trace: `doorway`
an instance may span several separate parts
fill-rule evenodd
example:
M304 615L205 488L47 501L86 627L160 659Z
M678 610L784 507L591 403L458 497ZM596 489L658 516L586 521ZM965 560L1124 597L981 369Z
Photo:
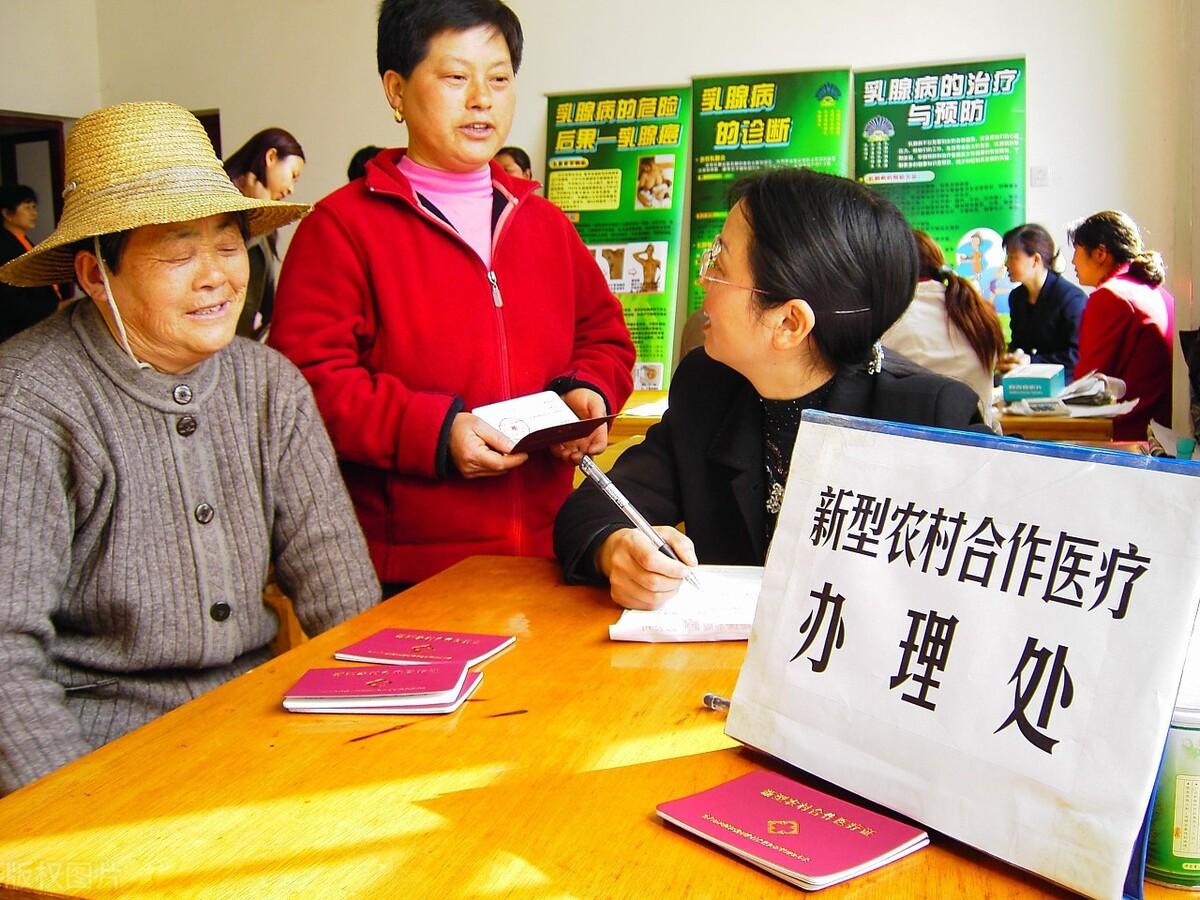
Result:
M0 182L24 184L32 188L38 196L40 213L37 228L27 236L36 244L46 237L54 228L62 213L63 168L65 123L73 120L0 112Z

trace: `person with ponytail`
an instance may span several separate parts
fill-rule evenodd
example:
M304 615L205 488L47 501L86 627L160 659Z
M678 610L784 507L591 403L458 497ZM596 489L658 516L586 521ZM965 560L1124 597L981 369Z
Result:
M1058 252L1048 231L1040 225L1028 223L1013 228L1004 235L1003 242L1006 252L1006 265L1010 279L1018 283L1009 296L1011 339L1008 352L1000 358L997 368L1002 372L1030 363L1063 364L1067 382L1072 379L1079 352L1078 331L1088 296L1077 286L1059 275L1057 271Z
M912 302L903 315L882 337L884 346L937 373L958 379L972 388L979 397L981 414L989 427L994 427L995 418L992 406L993 372L998 358L1005 350L1003 331L997 314L991 304L982 298L973 283L946 267L943 252L931 236L922 231L915 231L919 260L919 279Z
M280 201L290 195L305 166L305 156L302 147L291 133L281 128L271 127L256 133L224 162L226 173L244 196L254 199ZM276 273L279 257L277 250L277 233L273 231L247 243L251 269L246 298L237 327L237 335L264 341L268 333L274 305Z
M1073 262L1081 285L1096 287L1087 303L1080 327L1077 376L1096 371L1122 379L1127 385L1127 397L1140 400L1135 410L1114 420L1114 440L1145 440L1151 418L1167 425L1171 420L1172 337L1174 322L1174 299L1162 286L1166 274L1160 254L1144 248L1138 226L1126 213L1109 210L1086 217L1069 230L1068 237L1074 247Z

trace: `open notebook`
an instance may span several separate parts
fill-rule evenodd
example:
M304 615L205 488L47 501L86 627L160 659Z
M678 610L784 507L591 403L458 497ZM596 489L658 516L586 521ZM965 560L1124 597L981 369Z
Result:
M624 641L661 642L687 642L733 640L746 640L749 636L763 574L763 567L701 565L695 569L701 586L699 590L684 582L679 592L657 610L625 610L618 621L609 627L610 639Z

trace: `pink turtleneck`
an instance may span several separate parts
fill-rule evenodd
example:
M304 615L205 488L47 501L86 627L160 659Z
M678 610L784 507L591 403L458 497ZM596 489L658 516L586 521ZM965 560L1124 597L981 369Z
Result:
M432 203L449 221L460 235L475 251L486 267L490 269L493 193L490 168L486 165L474 172L454 173L433 169L414 162L406 154L398 164L399 170L408 180L414 191Z

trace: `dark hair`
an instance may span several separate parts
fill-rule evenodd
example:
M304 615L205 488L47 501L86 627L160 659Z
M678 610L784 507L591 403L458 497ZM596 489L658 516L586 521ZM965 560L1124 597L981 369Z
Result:
M347 180L352 181L365 175L366 164L378 153L384 148L373 145L368 145L361 148L353 154L348 166L347 173Z
M377 63L380 76L391 69L407 79L416 66L427 57L431 38L444 31L460 32L481 26L492 27L503 37L508 47L514 74L519 70L523 47L523 32L517 15L500 0L381 0L377 32Z
M730 194L731 206L741 201L753 236L749 255L756 286L766 293L752 295L763 309L778 307L793 297L805 300L817 316L813 334L818 349L829 362L841 366L865 361L877 339L900 317L912 299L917 280L917 254L911 228L898 209L887 199L855 181L805 169L775 168L736 181Z
M0 185L0 211L15 212L16 208L22 204L28 202L38 203L38 199L35 191L26 185L15 184Z
M1048 270L1058 271L1058 253L1052 237L1043 226L1032 223L1026 223L1015 227L1004 234L1002 242L1006 251L1017 249L1031 257L1036 254L1041 256L1043 263Z
M290 156L298 156L305 160L304 150L291 133L281 128L271 127L256 133L224 162L225 170L231 180L236 180L251 172L265 186L267 178L266 169L266 156L269 149L275 149L280 159Z
M235 182L249 173L254 175L265 189L267 183L266 164L267 151L275 149L279 160L293 155L305 160L304 151L299 143L290 132L278 127L264 129L254 135L223 163L228 177ZM272 231L267 237L267 243L272 254L278 259L276 232Z
M1006 349L1004 334L998 315L993 306L982 298L974 283L946 268L945 259L942 249L932 237L923 231L915 230L914 234L918 251L920 280L938 280L945 288L944 300L949 320L960 330L983 366L990 372L994 367L997 359Z
M111 274L117 274L127 244L135 229L127 229L122 231L114 232L97 236L104 262ZM240 232L245 241L249 238L250 233L247 212L237 211L229 214L235 218ZM71 246L73 256L82 251L94 254L95 248L92 237L74 242Z
M506 146L498 150L496 156L503 154L507 155L525 172L532 172L532 164L528 153L521 148L516 146Z
M1131 217L1121 211L1109 210L1096 213L1078 222L1068 230L1068 238L1073 245L1083 247L1089 251L1103 246L1117 263L1129 265L1128 275L1136 280L1153 287L1160 285L1166 276L1161 254L1146 249L1143 245L1138 227Z

